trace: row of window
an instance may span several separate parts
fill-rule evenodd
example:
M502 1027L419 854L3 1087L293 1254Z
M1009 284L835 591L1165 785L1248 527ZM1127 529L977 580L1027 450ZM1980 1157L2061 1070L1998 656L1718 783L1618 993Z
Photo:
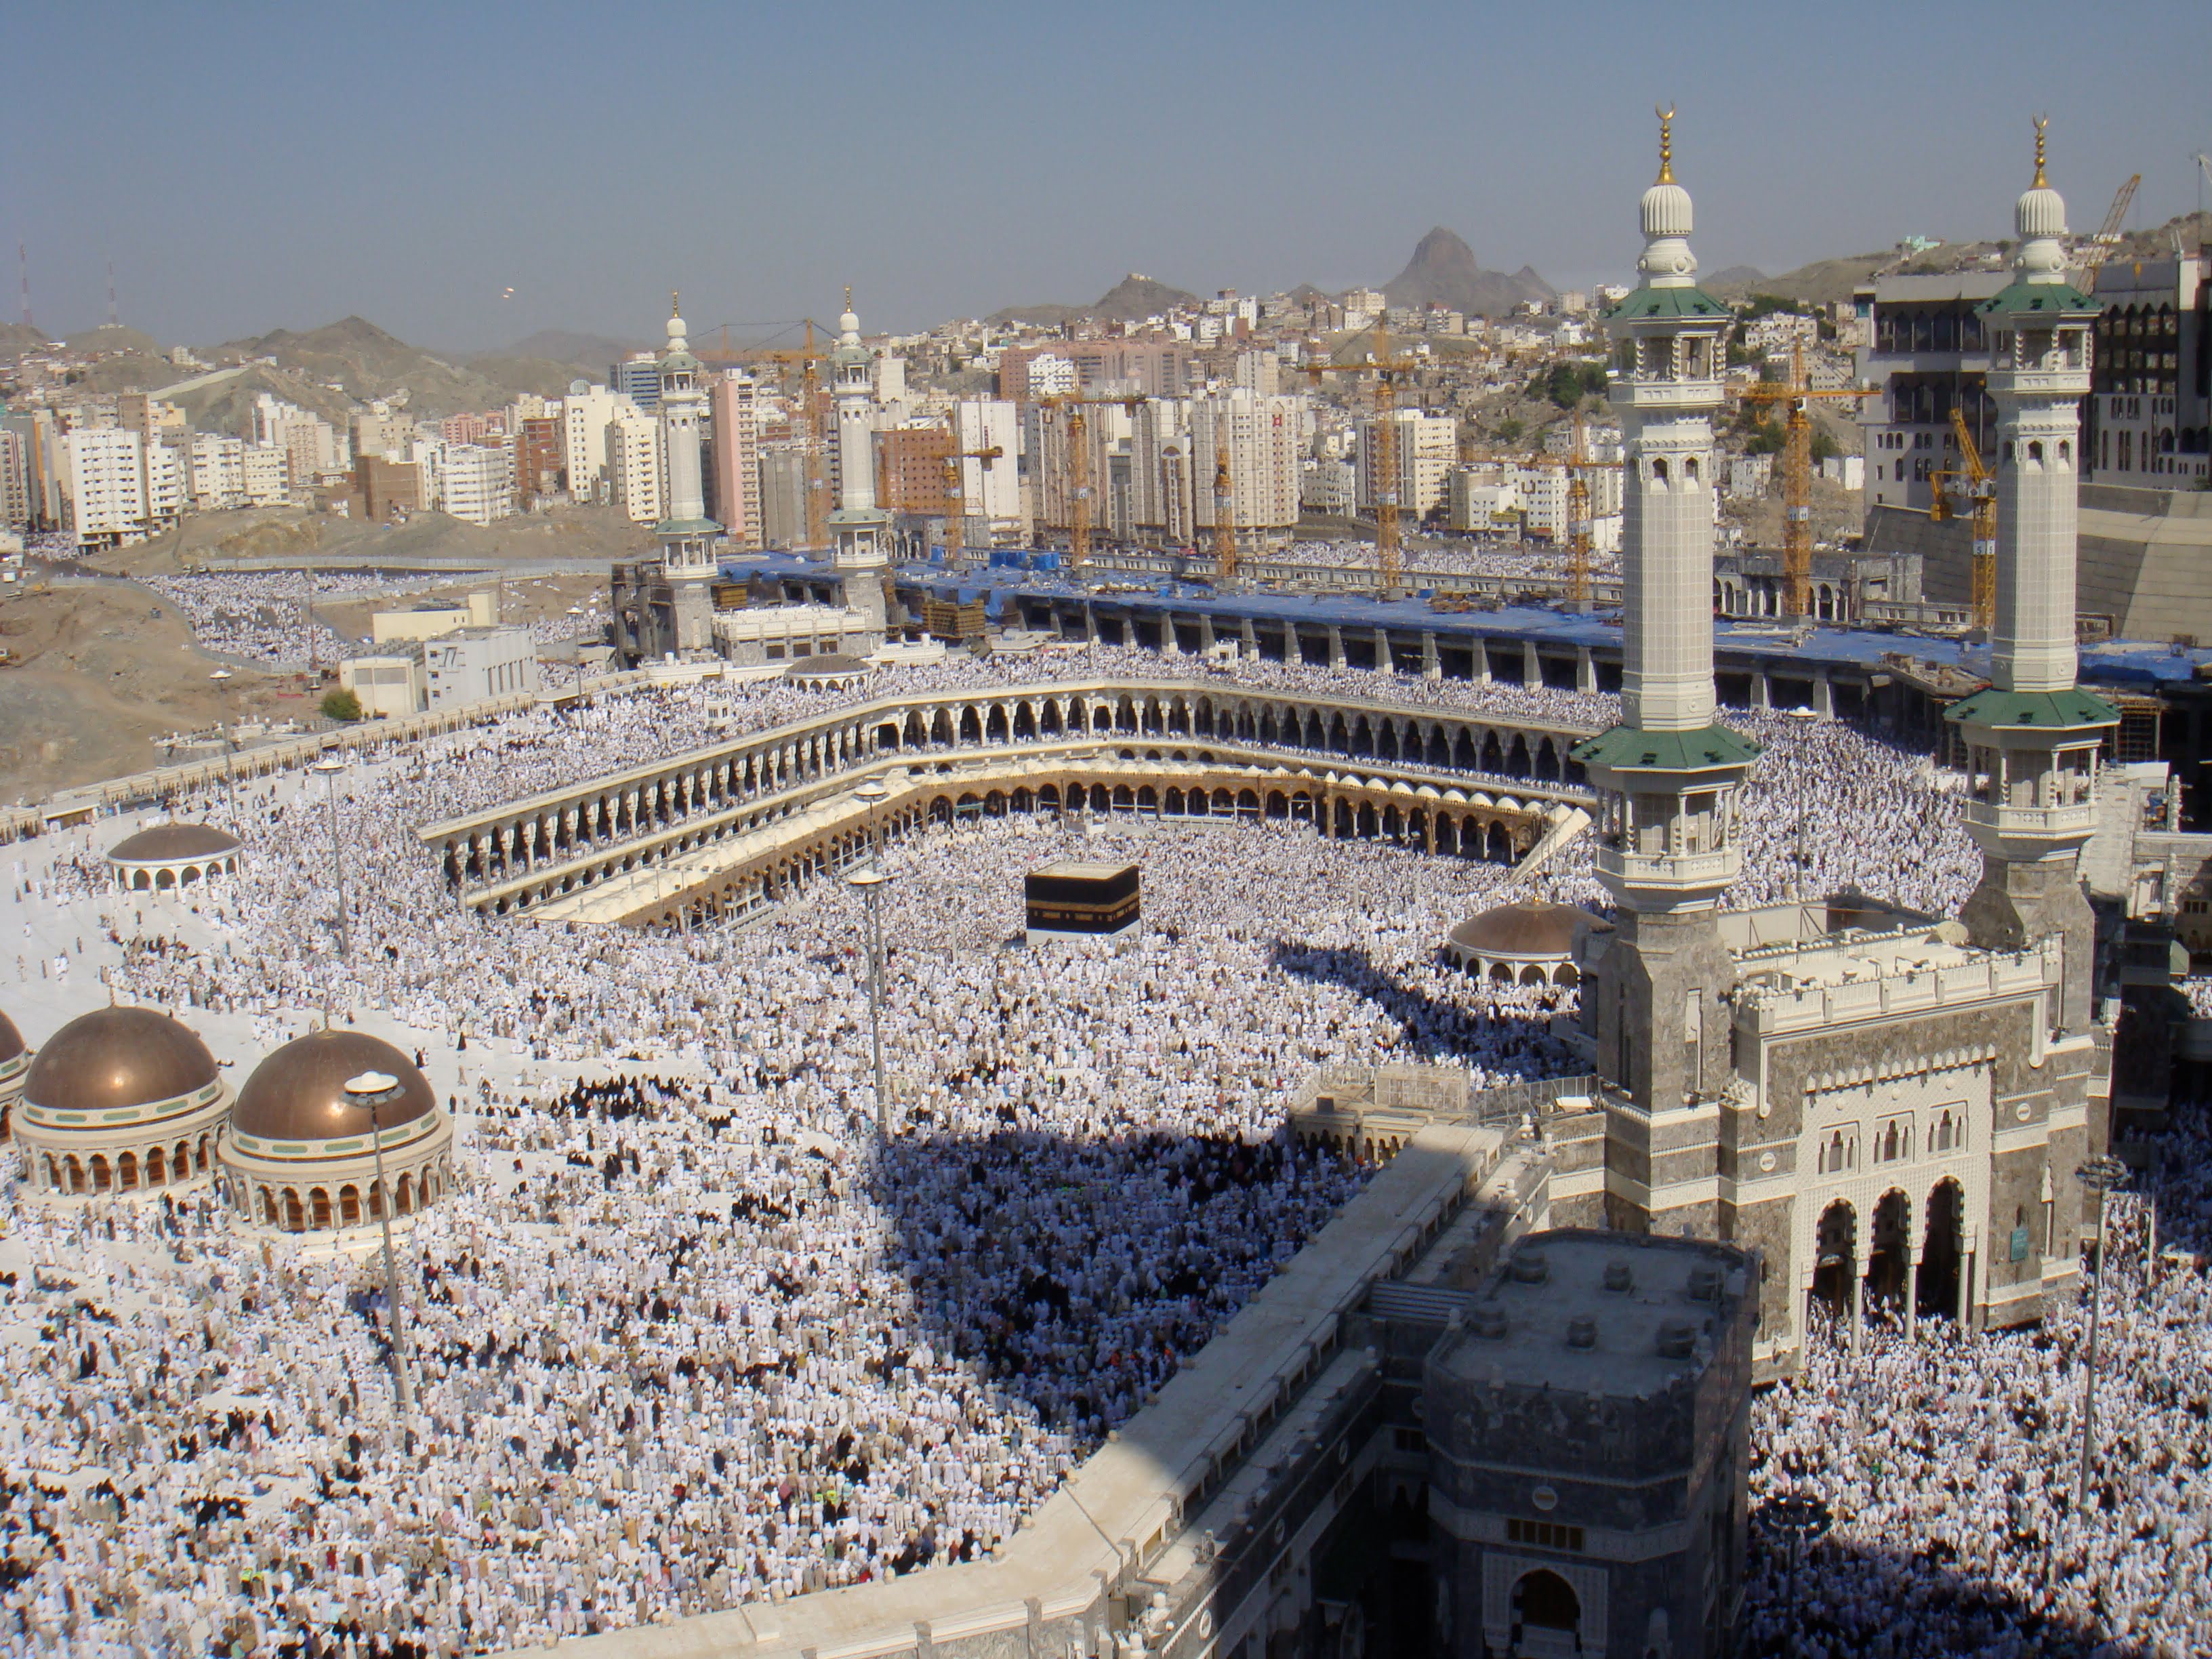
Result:
M1869 1139L1873 1165L1881 1166L1913 1159L1917 1127L1911 1115L1898 1115L1877 1122ZM1816 1146L1816 1172L1826 1175L1844 1173L1860 1168L1861 1140L1859 1125L1835 1127ZM1967 1139L1967 1117L1964 1105L1942 1107L1930 1120L1923 1139L1927 1156L1945 1156L1965 1148Z

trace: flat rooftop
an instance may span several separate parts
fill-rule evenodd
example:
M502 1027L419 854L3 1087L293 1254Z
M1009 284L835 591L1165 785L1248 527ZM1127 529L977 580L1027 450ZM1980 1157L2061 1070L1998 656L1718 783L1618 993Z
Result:
M1718 1342L1728 1302L1746 1293L1743 1261L1734 1249L1704 1241L1622 1234L1568 1232L1530 1236L1517 1243L1474 1309L1464 1335L1440 1350L1436 1363L1473 1383L1624 1399L1646 1399L1703 1371ZM1717 1273L1721 1297L1693 1295L1692 1277ZM1626 1285L1609 1289L1607 1271L1626 1268ZM1578 1328L1589 1338L1586 1345L1574 1340ZM1662 1352L1662 1337L1680 1351Z
M1138 867L1132 862L1109 863L1078 860L1060 860L1039 866L1030 872L1031 875L1063 878L1089 881L1103 881Z

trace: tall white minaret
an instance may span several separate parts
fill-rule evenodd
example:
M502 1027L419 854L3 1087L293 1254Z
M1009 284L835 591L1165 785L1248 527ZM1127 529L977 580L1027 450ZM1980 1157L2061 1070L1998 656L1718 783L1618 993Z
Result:
M2034 180L2014 206L2019 248L2010 285L1977 307L1991 362L1985 385L1996 410L1996 587L1990 686L1954 706L1946 714L1966 738L1973 785L1965 823L1985 856L1983 878L1960 914L1975 944L2013 951L2056 936L2064 941L2065 972L2057 1027L2077 1031L2088 1024L2095 924L2078 875L2078 854L2095 829L2098 749L2120 716L2106 702L2076 688L2075 630L2080 399L2090 391L2093 325L2100 305L2068 281L2062 240L2066 233L2064 201L2047 183L2044 121L2038 120Z
M702 428L707 398L700 381L702 365L690 351L678 296L672 295L666 354L660 363L661 386L659 409L665 456L665 516L654 528L662 547L664 574L672 580L695 580L715 574L714 543L722 528L704 514L702 459Z
M1617 927L1595 995L1599 1067L1612 1085L1608 1144L1643 1147L1652 1173L1634 1225L1716 1234L1710 1103L1728 1085L1732 962L1717 931L1717 902L1740 868L1735 796L1757 748L1715 720L1711 603L1714 526L1712 411L1721 404L1729 308L1695 285L1692 201L1672 170L1671 110L1662 110L1659 177L1641 199L1640 283L1607 318L1614 350L1608 396L1622 422L1625 441L1623 554L1625 657L1622 724L1574 750L1601 799L1596 874L1618 902Z
M883 632L888 604L883 591L891 516L877 507L874 483L874 408L872 355L863 343L848 288L837 345L831 354L840 476L840 505L829 517L834 564L845 574L846 606L866 613L878 635Z

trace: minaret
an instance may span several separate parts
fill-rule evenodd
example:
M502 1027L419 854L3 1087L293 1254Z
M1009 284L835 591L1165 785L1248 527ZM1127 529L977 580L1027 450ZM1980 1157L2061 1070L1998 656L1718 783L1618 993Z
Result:
M1662 110L1659 177L1641 199L1640 285L1607 316L1614 357L1609 394L1625 436L1623 723L1574 750L1601 799L1596 874L1618 902L1617 927L1597 990L1598 1065L1609 1082L1607 1140L1640 1170L1639 1194L1608 1195L1609 1220L1631 1230L1717 1231L1711 1103L1730 1080L1728 1005L1735 969L1717 927L1717 902L1739 870L1735 793L1758 750L1716 721L1711 620L1715 506L1712 413L1721 404L1728 308L1695 286L1692 200L1671 169L1671 110Z
M722 527L704 515L702 471L702 426L707 396L700 383L702 365L690 352L677 296L672 294L666 355L662 362L659 410L665 453L665 516L654 528L662 547L664 574L672 580L701 580L716 574L714 546Z
M2064 980L2056 1026L2075 1032L2088 1024L2095 923L2078 874L2078 854L2095 829L2098 747L2120 716L2106 702L2077 689L2075 635L2079 402L2090 391L2092 326L2100 306L2066 280L2064 201L2046 182L2044 121L2037 121L2035 178L2014 208L2019 246L2012 283L1977 307L1992 363L1985 384L1996 411L1997 528L1991 684L1948 711L1967 744L1972 783L1966 824L1984 856L1984 877L1960 914L1972 942L1986 949L2015 949L2055 936L2064 940Z
M884 632L886 605L883 588L891 515L877 507L874 486L872 355L862 343L848 287L837 345L831 354L840 474L840 505L829 517L834 562L845 576L846 606L867 614L878 635Z

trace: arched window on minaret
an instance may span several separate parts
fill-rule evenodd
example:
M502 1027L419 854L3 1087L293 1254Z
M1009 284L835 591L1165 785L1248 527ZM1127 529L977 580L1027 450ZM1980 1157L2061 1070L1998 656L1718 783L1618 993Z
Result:
M1662 488L1667 488L1668 482L1668 469L1667 461L1662 458L1655 458L1651 464L1651 482Z

